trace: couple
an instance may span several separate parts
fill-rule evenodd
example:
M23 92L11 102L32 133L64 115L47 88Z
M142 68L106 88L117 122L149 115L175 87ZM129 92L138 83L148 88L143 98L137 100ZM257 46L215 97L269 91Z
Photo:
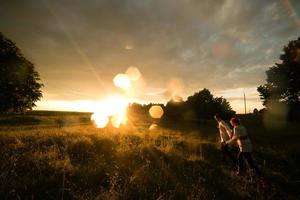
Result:
M260 175L260 172L258 168L254 162L251 155L252 149L252 144L250 139L248 136L247 131L245 127L241 125L240 120L237 118L231 118L230 123L233 127L233 130L230 129L227 123L223 120L219 114L216 114L214 118L217 121L220 134L221 142L221 149L223 158L228 157L233 161L236 166L236 164L238 165L237 174L240 175L242 171L243 167L244 159L247 160L248 163L251 169L255 171L257 175ZM237 158L231 153L227 145L231 145L235 143L237 143L239 147L239 152Z

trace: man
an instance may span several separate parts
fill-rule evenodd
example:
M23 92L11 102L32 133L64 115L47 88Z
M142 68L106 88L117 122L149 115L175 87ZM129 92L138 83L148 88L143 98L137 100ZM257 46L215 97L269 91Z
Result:
M232 131L228 125L221 117L219 114L216 114L215 117L214 117L218 124L218 129L219 129L221 145L222 159L223 160L227 157L229 157L232 161L235 166L237 163L236 159L233 155L229 150L228 145L224 145L226 144L226 141L230 140L230 139L232 136Z
M257 166L255 165L251 155L252 149L252 144L250 139L248 136L247 131L245 127L241 125L240 120L236 118L232 118L230 121L231 125L234 127L233 132L233 137L229 140L226 141L226 146L235 143L236 141L239 147L240 151L238 155L238 169L237 174L240 175L242 171L244 159L247 160L248 163L251 169L255 171L257 175L260 175L260 172Z

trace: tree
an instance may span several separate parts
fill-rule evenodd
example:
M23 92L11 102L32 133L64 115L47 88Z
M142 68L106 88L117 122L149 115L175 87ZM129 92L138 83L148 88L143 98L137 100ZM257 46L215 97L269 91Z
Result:
M221 97L216 97L214 100L215 108L216 112L214 113L218 113L225 118L229 119L229 118L233 117L234 114L235 116L235 111L233 111L231 106L230 105L230 104L225 98Z
M165 108L165 117L169 118L180 119L184 118L189 120L202 119L210 119L217 113L221 114L223 117L227 118L235 114L227 100L221 97L214 97L208 89L204 88L204 89L198 92L191 96L189 96L185 102L171 102L173 101L168 102Z
M34 70L34 65L24 57L21 53L20 49L10 40L4 37L4 35L0 32L0 112L23 112L27 110L31 110L35 106L35 102L41 99L42 95L41 89L44 84L39 83L40 79L38 72Z
M225 99L221 97L214 97L208 89L205 88L197 93L196 93L192 96L188 97L186 102L185 103L187 109L189 110L193 110L198 119L205 118L212 118L217 112L225 117L229 117L235 113L232 109L228 101Z
M179 101L170 100L169 103L168 101L164 109L164 118L178 120L178 121L183 120L184 114L184 110L183 101L182 99Z
M215 103L214 100L213 96L208 89L204 88L203 90L198 92L193 95L188 97L186 103L186 108L189 110L193 110L197 118L209 118L213 116L216 112L216 108L214 108Z
M296 39L298 40L291 41L283 48L283 52L280 58L281 62L276 64L268 70L266 72L267 77L265 85L260 85L257 89L260 94L260 98L263 102L263 105L267 107L267 109L273 109L272 106L277 104L286 104L289 108L289 113L291 118L295 117L295 110L300 108L299 104L300 90L300 38Z
M156 103L142 104L144 105L137 103L132 103L127 106L127 113L130 115L134 114L149 115L149 111L151 107L157 105L162 107L163 109L164 107L164 105L162 104Z

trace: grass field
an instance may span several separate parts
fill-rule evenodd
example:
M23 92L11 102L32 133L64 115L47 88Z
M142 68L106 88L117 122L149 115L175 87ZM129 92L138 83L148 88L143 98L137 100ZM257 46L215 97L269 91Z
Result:
M25 115L0 115L0 199L300 199L300 152L299 148L300 134L297 124L288 124L285 128L269 129L265 128L260 116L241 116L243 123L247 127L254 146L254 156L260 168L263 172L263 178L256 177L250 170L242 176L235 175L232 165L228 162L221 162L218 140L218 132L214 121L164 123L155 130L148 129L153 120L139 116L131 117L127 125L118 129L112 128L96 129L90 121L90 113L48 112L30 112Z

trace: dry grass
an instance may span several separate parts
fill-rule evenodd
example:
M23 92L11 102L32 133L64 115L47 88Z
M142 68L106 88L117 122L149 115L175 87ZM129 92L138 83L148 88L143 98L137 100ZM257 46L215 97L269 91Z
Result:
M33 116L39 120L39 124L5 125L0 126L0 199L7 199L226 199L283 199L287 198L294 199L300 197L297 193L299 186L296 181L299 176L299 172L292 173L291 170L298 170L299 160L290 156L287 152L282 152L278 149L259 144L256 153L260 166L264 171L264 179L258 178L249 173L241 177L235 175L230 164L221 162L215 132L203 135L203 130L196 130L184 134L179 131L161 128L152 131L148 130L149 123L143 122L139 124L136 122L120 129L96 129L93 125L88 123L88 115L71 115L69 120L68 115L64 115L61 120L59 113L54 116ZM60 120L66 122L61 125ZM298 152L292 152L298 156Z

